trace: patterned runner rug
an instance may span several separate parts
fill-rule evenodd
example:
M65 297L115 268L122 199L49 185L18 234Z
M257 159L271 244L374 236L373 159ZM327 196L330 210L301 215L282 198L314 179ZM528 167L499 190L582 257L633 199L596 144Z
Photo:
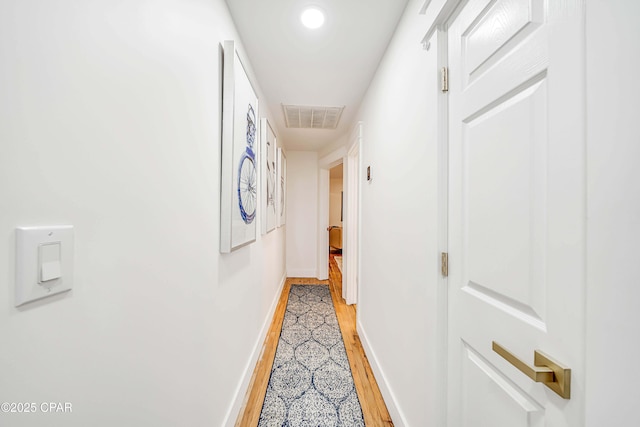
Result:
M328 285L292 285L290 292L278 345L259 422L259 427L296 427L301 426L312 427L363 427L364 423L361 407L355 389L354 383Z

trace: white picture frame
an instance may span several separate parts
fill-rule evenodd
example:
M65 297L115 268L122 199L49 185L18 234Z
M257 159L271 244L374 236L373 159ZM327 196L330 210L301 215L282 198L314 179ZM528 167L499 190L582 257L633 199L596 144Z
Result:
M286 223L286 199L287 201L286 193L286 154L282 148L278 148L277 160L278 160L277 174L278 178L278 183L276 195L277 199L278 223L278 227L283 227Z
M276 149L277 139L274 131L267 119L263 118L261 121L261 145L260 149L261 153L261 178L262 200L261 204L262 210L261 221L262 219L262 234L266 234L275 229L277 225L277 205L276 200L277 174Z
M256 227L258 212L259 159L258 154L258 98L244 67L233 41L224 41L222 132L221 156L220 253L227 253L256 241Z

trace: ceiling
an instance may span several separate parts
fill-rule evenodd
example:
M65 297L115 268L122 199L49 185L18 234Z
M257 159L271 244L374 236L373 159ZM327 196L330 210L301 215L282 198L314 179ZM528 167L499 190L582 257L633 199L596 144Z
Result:
M338 140L349 132L362 99L406 5L406 0L226 0L259 84L267 100L268 108L275 117L274 125L279 140L287 149L318 151ZM312 106L345 107L336 129L287 129L282 104ZM300 20L300 14L308 6L316 6L325 12L326 19L323 27L313 30L305 29Z

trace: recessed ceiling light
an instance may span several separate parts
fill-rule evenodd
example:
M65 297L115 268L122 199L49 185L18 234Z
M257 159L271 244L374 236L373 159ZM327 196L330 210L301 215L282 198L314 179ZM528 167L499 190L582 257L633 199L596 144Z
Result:
M302 12L301 16L301 20L304 26L310 29L316 29L320 27L324 24L325 18L324 13L320 9L313 7L309 7Z

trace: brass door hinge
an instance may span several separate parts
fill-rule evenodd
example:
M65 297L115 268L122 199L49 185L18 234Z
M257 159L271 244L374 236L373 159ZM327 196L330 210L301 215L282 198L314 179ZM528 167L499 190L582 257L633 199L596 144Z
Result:
M448 89L449 84L448 73L448 68L446 67L442 67L441 72L441 91L444 93L448 92L449 88Z
M443 252L442 254L441 252L441 273L443 277L448 277L448 253Z

